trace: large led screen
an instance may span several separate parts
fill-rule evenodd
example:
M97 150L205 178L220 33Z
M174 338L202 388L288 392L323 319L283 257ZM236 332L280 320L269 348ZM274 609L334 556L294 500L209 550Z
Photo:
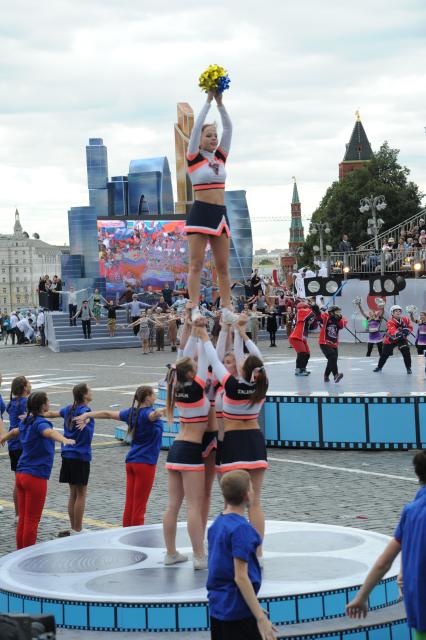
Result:
M145 220L124 218L120 219L97 219L100 266L100 276L106 278L108 295L121 294L129 283L136 291L146 290L150 286L155 291L160 291L167 282L175 290L187 289L188 259L188 248L187 237L183 229L185 221L180 219L176 220ZM215 282L211 251L208 247L206 256L205 267L202 274L202 280L205 284L210 281Z

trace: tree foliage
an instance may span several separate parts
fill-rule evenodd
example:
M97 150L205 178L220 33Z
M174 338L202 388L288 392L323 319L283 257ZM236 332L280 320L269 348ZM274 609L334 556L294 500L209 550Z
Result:
M330 244L336 252L342 235L346 233L354 248L370 238L367 233L367 221L372 213L360 213L359 209L361 197L384 195L387 203L387 208L379 214L385 223L381 231L391 228L419 212L423 195L416 184L409 180L410 169L398 163L399 150L390 148L388 143L384 142L371 161L361 169L351 171L342 181L333 182L326 192L319 206L312 215L312 222L326 222L330 225L331 233L324 237L324 244ZM306 240L302 261L305 265L313 259L312 245L319 244L318 236L309 234Z

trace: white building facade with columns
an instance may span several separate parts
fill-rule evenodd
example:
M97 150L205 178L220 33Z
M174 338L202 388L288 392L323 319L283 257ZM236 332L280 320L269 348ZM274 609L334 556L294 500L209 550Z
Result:
M16 309L28 307L34 308L38 307L38 295L37 290L40 276L48 274L52 279L54 275L61 276L61 255L66 248L47 244L37 238L31 238L23 230L20 222L18 209L15 213L15 221L13 234L9 235L0 234L0 311L9 313Z

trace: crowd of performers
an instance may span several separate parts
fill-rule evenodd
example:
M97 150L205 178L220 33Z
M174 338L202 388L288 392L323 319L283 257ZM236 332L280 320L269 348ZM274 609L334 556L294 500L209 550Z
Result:
M19 549L35 544L55 455L55 442L60 442L62 461L59 481L69 485L69 535L81 534L90 471L91 445L97 418L118 420L127 423L130 449L126 457L126 495L122 526L142 526L162 444L163 416L172 422L177 411L181 426L167 455L168 503L163 518L166 567L191 561L176 548L177 523L183 500L187 505L187 526L192 548L192 563L195 571L208 570L207 583L212 640L272 640L277 633L256 597L262 582L264 519L262 504L262 485L268 466L265 442L258 419L269 386L261 353L247 333L248 316L233 311L228 267L230 231L224 201L225 165L230 146L232 126L220 93L208 91L207 102L195 122L188 149L188 167L196 198L186 220L190 254L187 310L176 362L168 367L166 409L155 409L155 389L143 385L136 390L131 407L120 411L91 411L92 392L85 382L73 388L73 403L51 412L46 392L32 392L30 381L22 375L13 380L8 405L0 400L0 414L9 414L9 431L0 421L1 444L8 443L11 468L15 475L13 494L16 512L16 544ZM324 380L338 382L342 377L338 370L338 336L348 323L337 305L320 307L314 300L298 300L288 340L297 353L296 376L307 376L310 353L308 343L309 330L319 326L319 345L327 361ZM347 607L348 614L354 617L365 616L369 594L402 548L405 583L417 575L410 563L413 533L424 510L424 487L405 513L386 552L371 571L359 593ZM394 305L382 333L382 313L368 313L369 354L376 343L381 357L375 371L380 371L396 347L401 351L408 373L412 373L408 341L415 313L403 317L401 307ZM215 257L222 309L221 326L216 345L210 340L199 304L201 272L208 239ZM208 555L205 544L211 497L216 475L219 479L225 507L208 531ZM215 125L203 123L215 98L225 131L219 144ZM426 484L426 454L417 454L414 467L421 482ZM426 313L418 318L418 348L426 342ZM415 605L409 612L409 626L426 631L426 621L419 622ZM79 316L90 323L91 312L83 302L81 310L70 310L70 322ZM147 335L148 324L140 312L130 320ZM415 596L410 592L410 604L420 602L424 610L424 591ZM63 435L54 429L51 419L63 418Z
M77 535L84 532L83 523L96 420L110 419L126 423L130 447L125 459L126 491L122 522L124 527L143 525L161 448L164 420L173 421L178 414L181 427L166 457L168 503L162 518L165 548L164 566L191 562L195 571L209 570L206 577L211 617L212 638L247 638L271 640L276 632L255 596L261 585L263 561L262 544L265 528L262 500L262 486L268 463L264 437L259 427L258 417L268 389L268 380L261 352L247 335L247 316L241 314L233 325L223 322L216 346L210 341L203 317L191 322L192 306L189 302L185 317L184 331L176 362L168 366L166 375L167 397L165 409L155 408L156 394L151 386L138 386L130 407L117 411L91 409L92 391L85 382L73 388L73 402L56 411L51 410L47 393L40 391L32 392L30 380L22 375L12 381L10 398L6 405L0 397L0 413L9 416L9 430L0 422L0 444L8 444L11 469L15 474L13 495L16 511L16 543L18 550L35 544L55 455L55 441L61 444L61 464L59 482L69 485L68 508L70 528L59 535ZM401 550L409 558L413 508L404 515L392 541L371 571L359 593L347 607L348 615L355 617L366 614L368 595ZM326 337L328 322L335 328L328 332L331 336L342 327L342 319L334 309L320 312L306 304L297 308L301 323L312 315L320 321ZM179 515L184 499L187 506L187 527L192 549L191 558L176 548L176 537ZM217 477L224 499L224 509L207 531L211 497ZM426 482L426 452L415 456L416 473L422 482ZM392 310L391 327L407 322ZM63 434L53 428L52 419L63 419ZM426 498L421 488L420 502L412 505L420 508Z
M176 411L180 420L180 429L167 455L168 504L162 521L166 551L164 564L168 566L190 561L189 557L176 549L176 533L179 514L184 498L187 505L187 525L193 551L192 562L194 570L207 570L206 532L210 509L210 500L215 478L231 474L222 487L228 502L225 511L234 517L216 523L216 543L209 532L209 548L216 549L219 563L222 536L232 529L244 555L242 578L248 580L247 565L259 575L262 565L262 541L265 527L262 505L262 483L268 466L265 439L259 427L258 417L269 387L261 353L246 333L247 317L242 313L234 325L223 322L216 347L211 343L203 317L191 321L192 306L189 302L178 358L167 370L167 409L153 409L156 398L154 388L142 386L137 389L131 407L120 411L91 411L92 392L85 382L73 388L73 402L57 411L51 411L47 394L40 391L32 392L30 381L22 375L12 380L10 401L6 405L2 400L0 411L9 415L9 431L0 422L1 444L8 443L11 468L15 474L14 491L16 514L16 544L19 549L35 544L55 455L55 442L60 442L62 458L59 481L69 485L68 510L71 528L60 535L76 535L84 531L83 520L90 470L95 419L112 419L127 423L130 449L126 457L126 496L123 517L123 527L143 525L161 447L164 416L172 422ZM273 638L272 626L257 603L258 615L250 621L256 634L263 628L266 634L241 636ZM252 618L252 613L243 596L237 594L239 615ZM63 419L63 434L54 429L51 419ZM230 604L239 590L236 584L225 600ZM248 503L249 527L237 508L243 513ZM221 601L216 604L218 612L225 602ZM213 584L217 577L208 574Z

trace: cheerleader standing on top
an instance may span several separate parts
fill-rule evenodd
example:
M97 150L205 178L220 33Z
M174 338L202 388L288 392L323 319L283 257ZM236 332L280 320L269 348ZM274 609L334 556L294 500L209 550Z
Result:
M22 453L17 464L16 481L19 519L16 534L17 550L26 547L36 544L38 527L44 506L47 492L47 486L53 465L56 441L64 445L74 445L75 441L67 438L53 429L53 425L43 415L49 411L49 402L46 392L34 392L29 397L27 403L27 413L24 419L19 423L19 427L11 430L0 440L2 445L11 439L19 436L22 446Z
M328 312L324 310L321 314L321 320L322 324L319 339L319 344L321 349L327 360L327 365L324 374L324 382L330 382L330 373L334 378L334 382L337 383L343 378L343 374L338 372L338 339L339 331L347 325L347 320L342 317L342 313L340 307L333 305L328 308Z
M225 188L226 174L225 165L230 148L232 133L231 121L223 104L222 93L210 91L207 94L207 99L194 124L189 142L187 154L188 173L193 187L195 200L188 214L185 226L188 235L189 257L188 286L189 298L193 304L192 319L199 319L201 315L198 306L200 294L201 272L203 268L207 243L209 242L213 253L218 279L223 321L230 323L236 321L237 317L232 311L229 269L230 237L230 228L225 203ZM224 128L219 145L216 124L204 124L214 98L216 102Z
M83 522L92 455L91 445L94 433L94 419L88 417L90 411L89 403L93 400L91 390L86 383L81 383L73 387L73 403L62 408L58 411L46 411L44 417L49 419L62 418L65 437L74 441L76 445L62 445L61 450L62 463L58 482L69 485L68 513L70 521L70 531L61 532L61 535L73 535L86 532L83 528ZM79 429L75 419L83 415L84 423L84 428Z
M123 516L123 527L143 525L148 501L154 481L157 464L162 442L163 426L162 420L163 410L153 408L156 398L154 389L149 386L140 386L136 390L131 407L120 411L90 411L76 418L76 422L81 429L88 419L109 419L124 422L128 425L127 437L130 441L131 446L125 460L126 468L126 491L125 506Z
M18 376L12 380L10 396L10 399L6 407L6 410L9 416L9 432L19 426L19 417L25 414L27 410L27 399L31 392L31 382L24 376ZM8 441L8 448L11 470L16 474L17 465L22 452L22 445L19 436ZM16 483L14 480L13 498L15 509L15 523L17 523L19 517Z
M224 473L234 469L246 469L250 474L254 491L254 498L249 510L249 519L262 538L264 537L264 516L261 504L261 493L264 474L268 466L265 439L259 427L258 416L265 399L268 387L268 381L259 350L247 336L245 331L246 317L242 316L236 326L235 341L235 355L237 364L240 363L240 377L233 376L220 361L205 328L200 328L200 334L204 343L205 352L216 376L224 388L225 392L223 398L224 436L221 454L220 472ZM243 350L244 344L249 352L248 356L244 357Z
M164 560L165 566L187 561L188 557L178 552L176 548L176 533L178 516L184 497L187 503L187 527L193 550L193 565L195 570L208 568L204 547L204 532L203 506L205 499L205 467L202 455L204 434L207 428L210 403L204 392L208 373L208 362L202 345L200 341L197 345L198 364L184 352L184 357L178 359L167 375L167 414L169 422L173 421L175 405L180 417L180 429L168 453L166 467L168 474L168 504L163 517L163 530L167 553ZM192 327L193 336L197 337L198 328Z
M370 310L367 315L362 307L361 302L356 302L357 305L362 316L367 320L368 336L368 344L366 357L370 357L374 346L376 345L380 356L382 354L383 344L383 332L380 330L383 318L384 309L379 309L375 311Z
M408 336L412 331L412 326L409 317L402 315L402 308L398 305L393 305L390 309L391 316L386 325L386 333L384 339L384 346L377 365L373 372L381 372L384 365L389 357L393 352L396 346L400 350L406 368L407 374L412 374L411 365L411 357Z

